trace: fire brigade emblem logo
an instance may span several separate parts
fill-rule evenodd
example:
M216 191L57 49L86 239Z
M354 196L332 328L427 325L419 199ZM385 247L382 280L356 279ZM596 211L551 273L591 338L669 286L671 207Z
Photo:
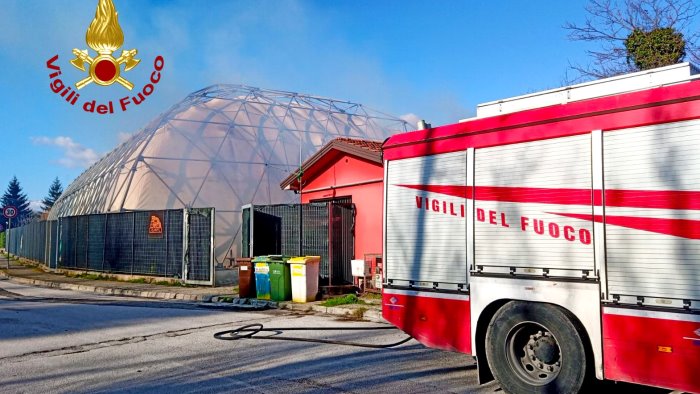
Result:
M88 46L98 53L96 57L91 57L87 49L73 49L72 53L77 57L69 62L79 70L88 72L88 76L75 84L76 88L80 89L91 83L103 86L109 86L116 82L130 90L134 88L133 84L121 76L121 65L124 65L124 73L139 65L140 60L135 58L137 54L137 49L123 50L117 59L112 54L123 45L124 36L118 21L118 14L111 0L99 0L95 16L86 33L86 42Z
M160 212L151 212L150 217L148 229L148 234L149 238L163 238L163 214Z

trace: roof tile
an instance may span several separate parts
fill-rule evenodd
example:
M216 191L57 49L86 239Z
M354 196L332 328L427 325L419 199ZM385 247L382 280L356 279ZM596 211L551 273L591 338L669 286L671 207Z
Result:
M374 152L381 152L382 145L382 141L370 140L349 138L347 137L338 137L333 140L336 141L351 144L358 147Z

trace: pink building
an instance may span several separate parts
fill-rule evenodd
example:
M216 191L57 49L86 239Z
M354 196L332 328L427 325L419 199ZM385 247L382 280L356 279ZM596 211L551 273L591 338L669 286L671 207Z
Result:
M354 258L362 259L367 254L382 254L383 165L381 155L382 142L341 137L331 141L302 164L301 186L296 172L288 176L281 184L281 188L301 193L301 203L329 201L350 202L355 205Z

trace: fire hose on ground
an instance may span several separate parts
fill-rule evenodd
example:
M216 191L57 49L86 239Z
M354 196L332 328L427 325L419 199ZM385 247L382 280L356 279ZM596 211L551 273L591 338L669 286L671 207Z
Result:
M412 339L411 336L390 344L371 344L312 338L291 337L281 336L285 331L319 331L323 330L330 331L359 331L382 330L399 330L395 327L303 327L297 328L293 327L283 328L264 328L262 324L258 323L245 325L235 329L218 332L214 334L214 338L222 340L257 339L280 340L319 343L381 349L395 347L405 343ZM274 335L262 336L256 336L256 334L266 332L274 333Z

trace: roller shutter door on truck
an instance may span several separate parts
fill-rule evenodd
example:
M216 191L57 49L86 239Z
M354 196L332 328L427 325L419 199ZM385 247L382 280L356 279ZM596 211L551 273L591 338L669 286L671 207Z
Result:
M618 295L668 298L682 300L700 300L700 141L700 121L696 120L606 132L603 134L607 269L609 294Z
M466 287L467 279L465 210L466 206L466 152L451 153L389 161L386 170L386 221L385 242L386 280L396 285L412 285L416 287L433 287L436 282L438 289L453 290Z
M594 267L591 183L591 134L477 149L475 153L475 219L474 223L475 245L475 266L484 272L526 274L580 277L584 275L594 276Z

